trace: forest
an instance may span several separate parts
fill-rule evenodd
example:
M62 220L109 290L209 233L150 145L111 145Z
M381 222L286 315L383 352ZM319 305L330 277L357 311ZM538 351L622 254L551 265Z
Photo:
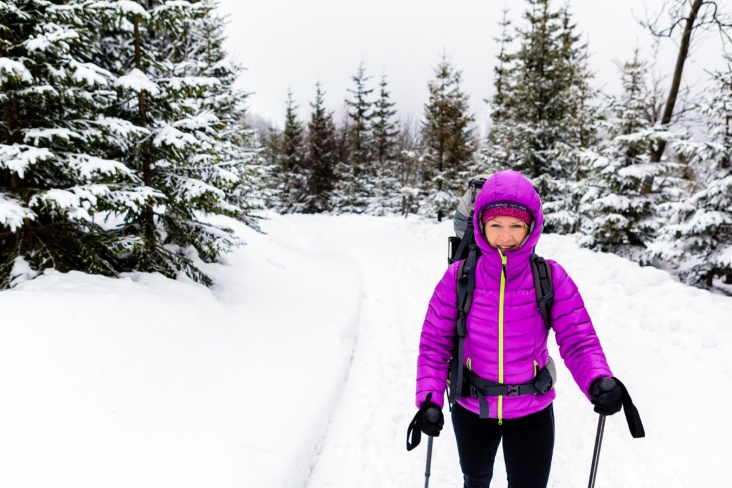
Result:
M530 176L542 196L546 217L545 232L573 235L582 246L667 270L684 283L732 294L732 65L721 51L727 69L710 74L705 91L697 97L684 89L684 67L696 35L712 32L728 40L730 18L710 0L668 0L667 9L675 22L648 24L649 36L672 37L678 45L677 63L661 81L639 52L617 66L623 92L612 96L596 88L588 64L588 44L580 37L569 6L547 0L524 0L521 22L500 21L500 53L495 60L488 135L481 136L461 83L461 69L443 52L427 81L429 96L419 120L401 120L386 74L374 78L363 61L353 76L342 117L324 102L325 87L316 82L314 101L283 100L284 127L262 127L247 117L247 93L233 86L243 67L231 61L223 48L225 20L212 0L81 1L0 0L0 286L8 288L49 268L116 276L127 271L150 271L173 277L182 273L208 286L213 281L194 264L193 256L210 263L241 242L230 228L213 223L215 214L233 217L255 228L265 212L399 215L441 220L450 219L470 177L508 168ZM298 118L299 103L309 103L310 119Z

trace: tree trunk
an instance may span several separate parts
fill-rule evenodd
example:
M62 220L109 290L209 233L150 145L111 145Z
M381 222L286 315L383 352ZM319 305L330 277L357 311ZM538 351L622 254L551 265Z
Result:
M143 224L145 237L148 245L151 248L155 246L155 237L154 214L153 205L149 202L145 207L143 215ZM141 55L141 36L139 26L139 17L134 17L134 37L135 59L135 66L138 70L142 70ZM144 186L152 187L152 171L149 158L143 154L142 173ZM147 125L145 92L138 93L138 106L139 124L143 127Z
M694 0L688 17L686 21L680 45L671 87L665 106L661 121L661 126L666 126L671 122L681 82L684 65L688 55L690 45L691 37L698 14L705 0ZM651 162L660 162L662 156L665 150L666 145L666 141L660 141L657 148L651 153Z

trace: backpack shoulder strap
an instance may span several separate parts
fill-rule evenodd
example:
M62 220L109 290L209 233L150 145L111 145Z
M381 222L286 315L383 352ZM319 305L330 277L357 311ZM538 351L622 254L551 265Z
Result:
M472 303L475 286L475 271L478 255L477 245L473 242L469 246L468 256L461 263L458 269L456 293L457 297L456 303L458 314L456 325L455 343L450 368L450 388L448 398L449 403L453 404L456 400L462 397L462 388L464 373L463 359L464 355L464 341L467 336L467 317Z
M551 329L551 309L554 297L551 269L546 260L542 257L532 253L531 258L531 266L537 298L538 307L547 329Z

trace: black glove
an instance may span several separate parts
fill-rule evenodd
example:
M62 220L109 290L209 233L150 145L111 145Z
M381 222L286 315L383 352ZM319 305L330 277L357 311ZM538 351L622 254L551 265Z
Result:
M407 433L407 450L410 451L420 444L421 438L421 432L434 437L438 436L444 424L444 416L439 406L431 402L431 393L429 393L424 402L421 403L420 408L410 423Z
M591 404L595 405L594 411L599 414L604 415L612 415L620 411L622 406L622 399L623 393L620 387L617 383L614 378L608 377L602 377L593 381L590 387Z
M439 406L429 400L429 394L427 399L422 403L418 412L420 430L425 434L431 436L438 437L444 425L444 416Z

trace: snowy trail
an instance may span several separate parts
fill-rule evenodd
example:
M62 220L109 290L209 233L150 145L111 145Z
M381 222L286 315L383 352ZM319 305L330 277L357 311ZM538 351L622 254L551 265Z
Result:
M414 413L413 400L415 357L421 322L434 285L444 271L446 262L444 237L432 228L414 220L396 219L378 219L343 216L344 227L334 226L331 218L306 217L301 220L294 216L289 219L290 226L300 222L303 227L296 231L319 236L328 246L349 249L361 266L363 293L358 331L348 375L326 433L326 438L306 486L310 488L332 487L423 486L424 452L407 453L405 447L406 427ZM435 467L434 484L460 476L455 450L451 438L440 439L440 468Z
M414 219L337 216L272 215L264 224L266 236L226 219L248 244L223 257L221 264L201 264L218 284L211 290L184 279L170 281L157 274L131 273L119 279L51 271L0 295L0 405L0 486L10 488L127 488L238 488L244 486L274 488L421 488L424 484L425 442L411 453L405 450L406 427L414 414L414 379L419 335L428 300L446 265L446 236L452 232L450 221L438 225ZM732 380L732 299L675 283L666 273L612 256L579 249L570 237L543 235L538 253L561 263L578 284L614 372L628 386L645 423L647 439L632 440L621 415L607 421L596 487L691 488L726 486L722 480L732 479L729 412ZM598 418L558 359L555 453L550 488L586 487ZM444 432L434 443L431 488L459 487L461 477L448 414ZM505 474L499 452L492 488L506 488ZM552 336L549 349L559 359Z

